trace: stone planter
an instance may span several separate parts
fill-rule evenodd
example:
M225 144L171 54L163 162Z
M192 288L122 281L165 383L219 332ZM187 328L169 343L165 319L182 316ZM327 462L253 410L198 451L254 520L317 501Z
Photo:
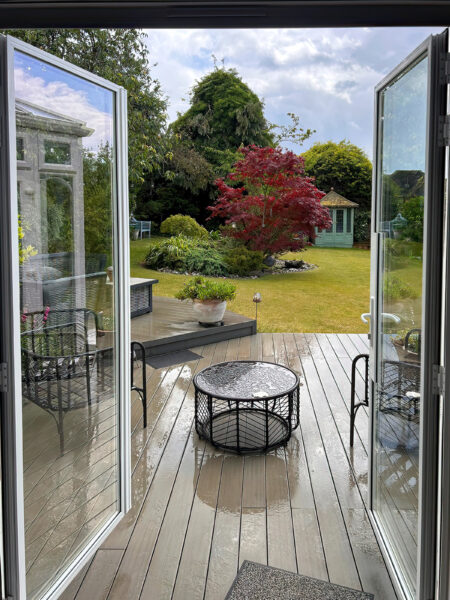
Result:
M193 309L194 313L198 319L199 323L213 324L221 321L224 315L226 307L226 301L208 300L210 301L202 301L195 299L193 302Z

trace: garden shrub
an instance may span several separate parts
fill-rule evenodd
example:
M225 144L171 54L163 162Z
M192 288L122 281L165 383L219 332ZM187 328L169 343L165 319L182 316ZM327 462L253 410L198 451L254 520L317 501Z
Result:
M224 259L223 254L218 250L212 246L208 248L200 246L196 248L192 248L186 258L186 270L190 272L199 273L210 276L220 276L227 275L227 268Z
M423 249L422 243L413 241L405 240L399 240L387 238L384 245L385 251L387 256L396 258L399 257L421 257Z
M408 199L404 203L402 209L402 215L408 222L402 232L403 236L406 237L415 242L421 242L423 239L424 211L424 200L423 196L419 196Z
M193 246L195 246L195 240L179 235L167 239L161 240L151 246L145 260L145 265L149 268L155 269L166 268L181 271L186 271L186 259Z
M240 276L245 276L255 271L260 271L263 267L263 253L258 251L254 251L247 249L244 245L239 245L227 251L225 255L225 264L230 274L234 274Z
M354 242L365 242L370 240L371 211L356 210L354 214Z
M151 246L145 260L145 264L148 268L157 269L165 268L177 271L183 271L196 272L211 276L222 276L227 274L227 268L224 261L223 253L217 249L214 242L208 239L190 238L182 235L178 235L166 239L160 240Z
M205 228L198 224L196 220L189 216L178 214L169 217L162 222L160 228L160 233L167 234L174 236L181 235L192 238L206 238L209 236L208 232Z
M391 301L408 298L411 299L417 298L419 295L417 291L410 285L397 277L390 274L386 274L384 281L384 289L383 289L386 300Z

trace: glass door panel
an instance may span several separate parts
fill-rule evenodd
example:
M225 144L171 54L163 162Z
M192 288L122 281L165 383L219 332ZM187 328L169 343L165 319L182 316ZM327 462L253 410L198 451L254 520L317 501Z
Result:
M419 501L420 491L419 470L422 362L421 357L422 329L422 285L424 265L424 202L427 156L428 93L429 57L425 51L378 92L378 133L376 230L378 237L377 291L376 372L374 407L374 429L372 507L401 578L405 583L411 597L415 596L416 586L419 528Z
M19 217L20 325L22 367L24 502L27 599L41 598L75 561L80 553L120 510L119 400L116 362L118 343L118 313L114 294L118 272L115 257L116 181L115 92L61 67L16 49L14 53L14 94L16 121L17 207Z

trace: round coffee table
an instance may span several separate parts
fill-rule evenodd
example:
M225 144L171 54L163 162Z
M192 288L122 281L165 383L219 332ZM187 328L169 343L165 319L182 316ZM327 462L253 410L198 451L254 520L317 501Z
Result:
M214 446L230 451L240 453L263 452L286 443L290 438L292 431L299 425L299 379L294 371L281 365L260 361L231 361L217 364L203 370L194 377L195 397L195 427L199 436L211 442Z

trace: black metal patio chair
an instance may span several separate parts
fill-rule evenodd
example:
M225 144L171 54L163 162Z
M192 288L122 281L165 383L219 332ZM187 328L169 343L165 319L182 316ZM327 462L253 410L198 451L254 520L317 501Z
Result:
M64 454L64 432L63 423L66 412L92 405L92 378L95 374L97 353L96 316L94 312L83 308L37 311L23 316L21 340L23 384L23 396L50 414L55 420L60 440L60 453Z
M93 395L99 400L99 394L105 392L112 375L113 348L97 348L97 316L93 311L83 308L32 312L23 316L21 337L22 355L23 393L24 397L50 414L55 421L59 435L61 456L64 452L64 418L69 411L92 406ZM137 392L142 402L144 423L147 427L147 399L145 361L145 348L138 342L131 342L131 389ZM138 360L142 361L142 385L135 384L134 368Z
M417 423L420 415L420 362L415 359L410 361L406 360L382 360L382 371L380 381L379 408L382 413L395 415L408 421ZM356 415L360 407L369 405L369 354L359 354L352 360L350 416L350 444L352 448L354 441L354 427ZM420 329L413 329L406 334L403 348L407 355L420 356L421 334ZM364 362L364 396L357 403L356 396L356 373L359 360Z

